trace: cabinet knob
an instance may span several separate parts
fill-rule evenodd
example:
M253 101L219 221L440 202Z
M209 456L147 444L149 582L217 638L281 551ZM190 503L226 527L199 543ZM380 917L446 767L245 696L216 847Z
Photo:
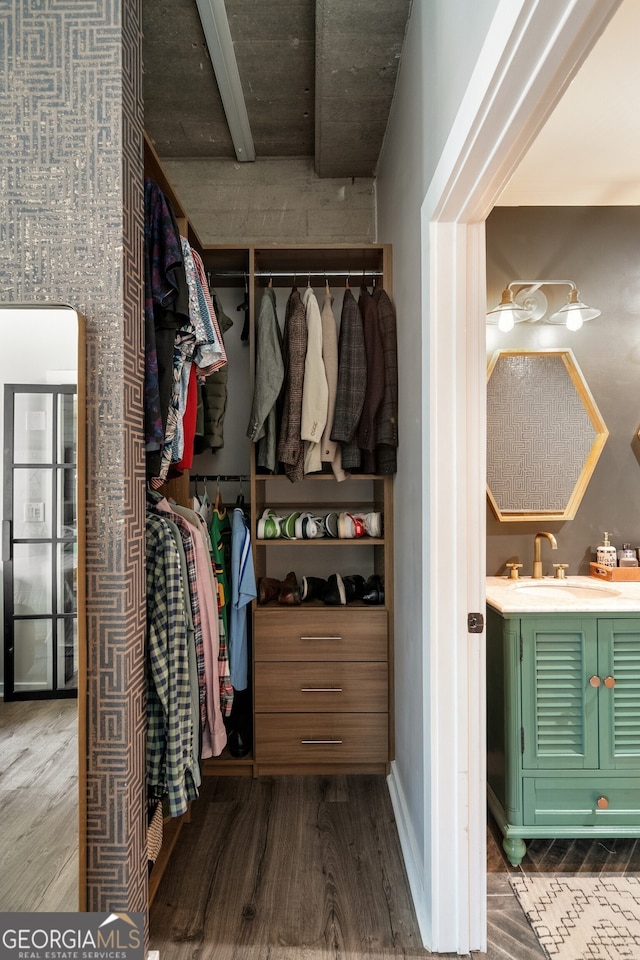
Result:
M590 677L589 682L591 686L595 688L599 687L601 682L600 678L596 675L594 675Z
M609 801L605 796L601 796L597 798L596 804L599 809L604 810L608 809L609 805Z
M612 676L607 676L604 680L604 686L610 689L616 686L616 679Z

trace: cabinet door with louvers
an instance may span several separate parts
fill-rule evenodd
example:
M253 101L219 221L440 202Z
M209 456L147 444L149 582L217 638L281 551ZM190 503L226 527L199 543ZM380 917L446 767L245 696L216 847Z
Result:
M600 684L598 690L600 729L600 769L640 769L640 619L615 619L602 619L598 621L598 660Z
M597 769L599 762L598 686L592 678L598 678L597 624L594 619L553 617L521 619L522 685L522 770Z

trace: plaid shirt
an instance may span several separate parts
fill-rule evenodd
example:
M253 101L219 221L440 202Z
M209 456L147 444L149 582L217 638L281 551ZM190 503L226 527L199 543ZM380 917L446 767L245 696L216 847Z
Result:
M153 509L160 514L165 514L178 528L183 543L188 573L188 584L194 632L199 693L200 730L202 730L206 721L206 686L204 656L204 646L200 605L198 596L197 573L195 550L191 529L185 518L172 509L168 501L165 497Z
M170 816L179 816L187 810L189 801L198 798L196 783L200 772L193 769L193 727L190 689L187 623L185 609L186 599L178 549L169 528L160 517L148 513L146 520L147 630L147 780L149 797L167 795Z

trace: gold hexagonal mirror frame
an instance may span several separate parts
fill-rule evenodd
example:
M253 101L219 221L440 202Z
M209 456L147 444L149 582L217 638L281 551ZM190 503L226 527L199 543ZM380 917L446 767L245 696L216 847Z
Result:
M571 349L528 351L503 349L495 352L490 361L487 373L487 495L497 519L501 521L566 520L574 517L607 439L608 430Z

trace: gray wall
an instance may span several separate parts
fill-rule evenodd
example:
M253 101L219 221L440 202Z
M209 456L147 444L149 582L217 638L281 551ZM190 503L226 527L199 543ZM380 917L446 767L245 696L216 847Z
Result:
M370 178L320 179L315 173L312 159L283 158L245 163L209 160L166 160L163 166L202 243L242 245L273 243L308 243L375 242L375 203L374 180Z
M531 575L534 534L541 529L555 533L559 548L552 552L543 545L544 573L553 574L552 562L569 562L569 574L589 574L589 565L604 530L609 531L613 545L621 546L623 541L640 547L640 445L636 434L640 425L640 208L630 207L563 208L559 207L494 208L487 222L487 303L492 306L499 301L502 289L511 280L574 280L585 302L602 310L602 315L575 332L542 323L517 325L509 334L500 334L495 327L488 327L488 359L497 348L533 350L545 347L571 347L610 434L575 518L566 522L500 523L487 505L487 575L503 575L506 560L523 562L522 574ZM566 301L567 287L544 288L552 310Z

